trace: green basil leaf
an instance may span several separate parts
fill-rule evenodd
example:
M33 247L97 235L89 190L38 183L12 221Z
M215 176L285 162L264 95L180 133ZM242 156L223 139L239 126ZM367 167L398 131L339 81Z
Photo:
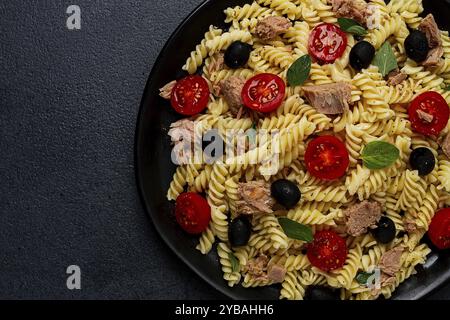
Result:
M289 238L303 241L308 242L312 242L313 240L313 236L312 231L310 227L299 223L290 219L283 217L279 217L278 220L282 228L285 233Z
M359 26L355 25L347 29L346 32L357 35L362 36L366 35L368 31L361 26Z
M444 87L444 91L450 91L450 85L445 88Z
M400 157L400 153L397 147L387 142L381 141L373 141L365 146L362 152L362 159L366 167L370 169L382 169L390 166Z
M232 272L239 272L239 262L238 260L232 252L230 252L228 253L230 261L231 262Z
M386 41L377 52L372 63L374 65L378 67L379 68L379 72L383 75L383 78L385 76L391 71L398 68L397 61L391 46L389 42L387 41Z
M352 19L346 18L338 18L338 23L341 29L348 33L350 33L358 35L363 36L367 34L367 30L356 21Z
M311 68L311 62L312 64L311 57L308 55L304 55L295 61L290 67L287 73L287 80L289 85L292 86L297 86L303 84L309 76Z
M356 277L357 282L363 285L366 285L368 280L374 273L361 272L360 271Z

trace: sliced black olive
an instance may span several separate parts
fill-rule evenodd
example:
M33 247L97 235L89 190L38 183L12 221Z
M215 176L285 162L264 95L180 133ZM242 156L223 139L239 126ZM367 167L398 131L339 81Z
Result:
M245 65L249 59L252 48L249 44L244 43L240 41L236 41L231 44L226 51L224 57L225 64L230 68L234 69L239 68Z
M408 57L417 62L421 62L425 60L428 54L429 48L427 39L425 33L418 30L412 30L408 36L405 40L404 44L405 48L405 52Z
M396 232L396 227L394 222L389 218L383 215L377 224L376 230L375 228L371 230L372 234L374 237L379 243L386 244L390 242L395 238Z
M236 218L230 223L229 230L229 239L231 246L235 247L242 246L246 245L248 243L252 230L251 225L248 219L243 216L239 216L241 217Z
M320 286L309 286L306 292L305 297L309 300L340 300L340 298L338 292L328 287Z
M289 209L293 207L300 201L301 197L301 192L296 184L288 180L284 179L280 179L272 183L271 188L271 194L277 201L280 204L286 208Z
M375 53L375 49L372 44L366 41L360 41L352 48L349 57L351 66L356 70L360 70L368 67L372 61L374 57Z
M413 170L418 170L420 176L425 176L432 172L435 168L436 162L434 155L429 149L424 147L419 147L421 148L414 149L411 153L409 161L411 166Z
M390 0L384 0L384 1L387 6L390 2Z

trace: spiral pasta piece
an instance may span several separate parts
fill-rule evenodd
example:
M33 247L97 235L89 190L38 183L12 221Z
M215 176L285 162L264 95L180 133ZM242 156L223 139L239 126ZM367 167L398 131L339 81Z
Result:
M444 190L450 193L450 162L448 159L441 157L438 161L438 165L439 169L438 174L438 179L440 183L440 184L437 189Z
M199 243L196 247L196 249L200 251L201 253L205 255L209 253L211 251L215 238L213 230L213 222L210 222L209 226L208 227L202 234L199 239Z
M344 266L340 270L331 271L332 276L327 276L327 281L329 285L334 287L339 286L349 289L360 267L361 263L362 254L362 250L360 246L356 246L355 248L349 250L349 252Z
M402 19L400 15L394 13L394 14L381 25L380 25L378 29L371 30L365 39L372 44L376 49L380 48L383 43L392 35L393 35L401 41L398 42L402 42L401 39L405 39L409 33L405 23Z
M331 225L331 226L335 225L334 219L335 215L333 214L324 215L320 211L316 210L308 211L304 210L292 209L287 214L287 218L288 218L302 224L309 225Z
M266 17L273 14L273 11L270 9L265 7L261 7L258 3L254 2L251 4L246 4L242 6L237 6L232 8L228 8L224 10L226 17L225 22L228 23L235 21L240 21L245 19L262 18Z
M169 201L172 200L176 200L179 195L184 191L184 188L187 182L186 177L186 173L187 171L186 166L178 166L174 175L167 194L167 198Z
M289 43L293 45L297 50L295 51L299 56L308 54L308 40L310 29L309 25L304 21L297 21L283 36L287 41Z
M331 23L336 23L337 19L331 5L328 5L326 1L318 0L310 0L312 7L317 13L317 14L322 22Z
M257 3L261 5L268 6L272 9L278 12L282 15L286 15L289 19L294 20L298 17L300 16L299 8L294 4L291 2L287 0L256 0Z
M222 205L218 207L211 205L211 215L212 229L214 233L220 240L224 242L228 241L228 224L227 209L225 205ZM208 200L210 200L209 197Z
M208 50L208 55L211 56L223 50L226 50L230 44L236 41L240 41L252 44L252 37L251 33L247 31L238 30L234 30L217 36L205 42L206 49Z
M401 208L403 210L407 210L411 208L418 210L420 207L422 202L422 198L425 193L425 183L419 176L417 171L406 170L405 178L402 192L400 194L398 201L397 208Z
M202 65L204 59L207 57L208 53L207 42L222 34L222 30L216 28L211 26L208 32L205 34L204 38L199 45L196 46L195 50L191 52L190 56L183 67L183 70L187 70L190 74L194 74L197 71L198 67Z
M295 271L290 271L292 272L287 272L284 280L282 283L282 288L280 294L280 299L295 300L303 300L303 298L305 294L305 289L298 280L297 272Z
M224 273L223 278L227 281L229 286L232 287L238 283L240 281L241 277L239 270L235 271L233 271L230 256L233 252L231 250L225 243L222 242L218 244L217 249L218 254L220 263L222 267L223 275Z
M200 174L195 178L194 182L190 186L189 191L194 192L200 193L207 190L208 188L211 175L212 171L212 166L208 165L206 166L205 166L204 170L200 172Z
M233 217L238 215L236 202L240 199L239 188L239 180L241 176L241 173L239 173L235 175L226 180L225 185L226 194L228 201L231 214L232 213Z
M258 225L254 226L254 231L261 235L269 241L270 241L271 247L276 250L281 249L286 249L288 246L288 239L286 235L282 229L276 217L272 214L268 214L260 218Z

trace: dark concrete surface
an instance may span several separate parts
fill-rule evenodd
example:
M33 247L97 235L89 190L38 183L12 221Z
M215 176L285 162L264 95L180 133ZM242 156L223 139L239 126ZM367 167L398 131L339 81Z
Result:
M149 73L158 53L172 32L181 21L201 0L95 0L47 1L1 0L0 6L0 298L63 299L129 298L146 299L215 299L224 297L209 286L182 263L165 245L156 233L141 204L136 189L133 164L133 149L135 126L140 100ZM82 20L81 31L69 31L66 27L66 8L72 4L80 5ZM81 290L70 291L66 287L66 267L77 264L81 269ZM450 298L450 285L431 296L435 298Z

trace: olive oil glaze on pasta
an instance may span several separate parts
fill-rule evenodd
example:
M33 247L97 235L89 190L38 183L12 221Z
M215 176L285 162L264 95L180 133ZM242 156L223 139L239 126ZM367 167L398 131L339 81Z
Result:
M200 43L194 49L183 67L191 76L173 81L161 89L161 97L170 100L174 109L187 117L172 124L170 134L174 144L180 143L173 134L179 129L192 130L195 122L224 134L227 129L280 130L280 149L277 171L274 175L261 174L261 165L250 160L258 156L258 148L245 151L242 164L230 164L218 161L211 164L185 164L178 166L167 194L168 200L175 201L176 220L186 232L199 235L198 251L206 255L216 242L224 279L231 286L255 287L280 284L280 298L298 300L305 298L375 299L381 296L389 298L398 285L415 273L415 267L425 262L431 248L420 242L426 233L438 250L450 248L450 183L450 133L449 129L450 43L448 33L438 29L432 16L422 17L423 6L420 0L257 0L252 3L225 9L229 31L211 26Z

